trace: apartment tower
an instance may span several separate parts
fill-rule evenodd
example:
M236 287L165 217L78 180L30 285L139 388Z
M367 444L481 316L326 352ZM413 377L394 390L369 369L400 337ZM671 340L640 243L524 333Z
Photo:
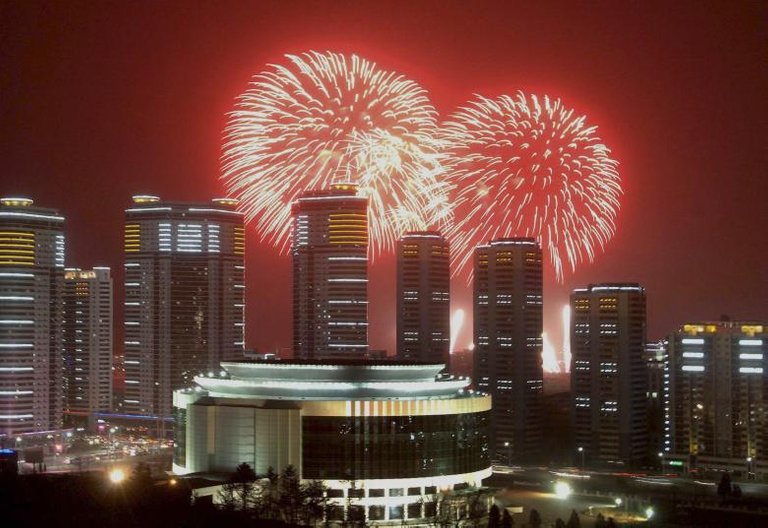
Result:
M236 200L218 199L205 203L166 202L155 196L133 196L133 204L125 212L125 256L124 357L125 383L122 413L162 418L171 416L173 390L193 385L193 377L203 373L219 373L221 360L242 358L244 351L244 237L243 216L236 208Z
M449 364L450 328L450 296L449 245L445 238L437 231L407 233L399 239L397 246L397 354L399 359L436 363Z
M368 287L367 262L368 239L367 198L357 197L357 187L352 184L334 184L330 189L305 192L292 206L293 222L292 256L293 262L293 345L295 357L305 359L324 359L365 358L368 353Z
M490 393L493 397L491 437L492 454L505 460L528 461L538 456L542 438L543 387L542 348L543 317L542 252L537 242L531 238L512 238L496 240L476 248L474 258L474 361L475 383L478 390Z

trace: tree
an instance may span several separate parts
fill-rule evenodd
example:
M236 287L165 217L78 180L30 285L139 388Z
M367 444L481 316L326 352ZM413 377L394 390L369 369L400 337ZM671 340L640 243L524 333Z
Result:
M326 509L327 501L326 494L327 488L321 481L313 480L303 485L301 490L302 500L301 518L305 525L314 526L318 521L322 519Z
M270 465L262 483L259 497L255 504L257 516L262 519L268 519L277 520L280 514L279 495L280 495L279 484L279 476Z
M595 522L594 524L595 528L606 528L606 521L602 513L598 513L596 517Z
M500 528L501 520L501 515L498 506L495 504L490 507L488 518L488 528Z
M576 509L573 509L567 524L567 528L580 528L580 520L579 516L575 510Z
M718 485L717 489L717 493L721 499L725 499L731 496L732 492L732 487L730 475L727 473L723 473Z
M288 524L296 526L300 512L302 503L302 493L300 481L297 472L293 466L289 465L280 474L278 487L279 491L279 498L278 502L284 521Z
M226 508L233 509L237 507L243 512L251 510L256 500L256 491L254 482L256 481L257 477L251 466L246 463L241 463L230 476L227 483L223 485L219 495Z
M529 516L529 525L533 528L540 528L542 523L541 517L539 513L536 509L531 509Z
M565 528L565 524L561 518L557 518L555 524L555 528Z
M614 517L609 517L606 524L606 528L616 528L616 524L613 518Z
M741 499L743 494L742 491L741 487L738 485L734 484L732 487L732 491L733 497L737 499Z
M505 507L501 520L501 528L512 528L514 525L514 521L511 515L507 509Z

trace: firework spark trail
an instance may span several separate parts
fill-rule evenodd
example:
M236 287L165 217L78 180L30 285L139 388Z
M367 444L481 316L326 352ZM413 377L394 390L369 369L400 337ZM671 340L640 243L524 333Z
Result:
M326 188L333 182L353 182L358 184L360 194L369 198L369 221L372 253L392 250L402 231L440 227L450 220L451 212L448 200L449 185L441 177L438 146L435 137L437 130L437 113L427 98L424 90L414 82L398 74L380 69L373 63L357 56L326 52L308 52L301 55L286 55L287 64L271 66L254 77L248 90L240 96L227 125L222 164L224 180L230 195L240 200L247 219L254 222L262 238L285 252L290 246L290 204L305 190Z
M617 162L610 157L610 151L596 134L596 127L587 125L585 116L578 116L559 101L518 92L516 97L502 96L492 99L479 96L453 113L441 127L441 140L445 148L445 166L453 191L455 221L448 232L454 248L454 274L467 270L475 247L492 239L516 236L536 237L549 256L558 280L563 281L565 260L574 271L579 263L593 260L597 250L602 249L615 233L615 222L620 206L619 199L622 193Z

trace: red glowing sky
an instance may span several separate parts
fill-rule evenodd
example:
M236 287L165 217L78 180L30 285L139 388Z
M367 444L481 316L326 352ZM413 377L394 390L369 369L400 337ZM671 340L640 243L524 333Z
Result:
M199 200L222 194L218 161L225 115L252 75L285 53L311 49L356 52L387 68L403 72L426 88L442 115L476 93L492 96L520 89L559 96L568 105L586 114L619 160L625 193L616 236L594 265L585 265L559 286L548 275L545 290L547 325L557 344L559 311L571 288L599 281L639 281L648 288L649 337L656 339L685 320L720 317L768 319L768 293L765 190L768 126L768 6L759 3L739 5L578 3L538 6L506 2L191 2L30 3L0 3L0 194L26 194L42 205L58 208L68 217L68 264L83 267L105 264L120 270L122 213L133 193L152 192L168 199ZM289 346L291 313L289 261L249 233L247 345L261 349ZM394 259L382 257L371 271L371 346L394 350ZM469 308L471 294L462 282L454 285L454 308ZM472 337L466 327L458 346L466 345Z

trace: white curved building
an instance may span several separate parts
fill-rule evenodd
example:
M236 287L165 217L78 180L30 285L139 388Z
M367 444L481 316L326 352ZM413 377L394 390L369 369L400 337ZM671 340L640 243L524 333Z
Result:
M469 379L440 376L443 364L428 364L350 361L331 364L307 361L275 361L271 362L224 362L220 375L196 378L197 388L175 391L176 426L174 468L176 474L203 473L231 473L242 461L251 465L259 475L293 465L304 480L322 480L329 488L332 506L328 520L345 517L345 509L355 508L370 521L411 520L431 516L430 499L442 491L478 486L492 473L488 447L488 421L492 397L468 390Z

